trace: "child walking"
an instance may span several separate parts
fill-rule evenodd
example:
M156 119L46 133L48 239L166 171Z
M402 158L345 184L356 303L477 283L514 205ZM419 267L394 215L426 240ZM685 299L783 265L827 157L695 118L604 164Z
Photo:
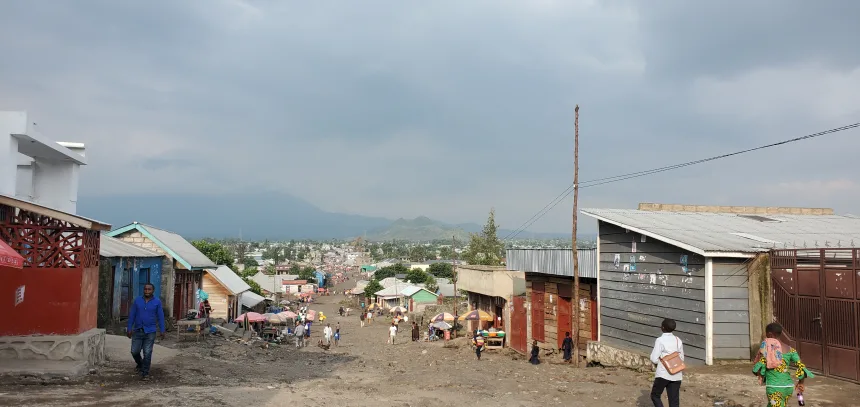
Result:
M784 348L778 338L782 335L782 326L777 323L772 323L766 326L766 338L761 344L756 363L753 368L753 372L765 387L767 399L771 407L786 407L789 399L796 388L799 402L802 402L802 394L805 388L804 379L815 377L801 361L796 350L790 347ZM797 367L793 373L789 371L789 366L793 364ZM797 384L793 383L795 378L798 380Z
M684 372L678 372L674 374L670 373L663 364L662 359L671 354L678 352L681 362L685 358L682 341L673 334L677 324L675 320L667 318L662 321L661 326L662 335L655 340L655 345L650 356L650 361L656 365L655 377L650 395L652 402L655 407L664 407L661 398L665 389L670 407L679 407L680 403L680 389Z

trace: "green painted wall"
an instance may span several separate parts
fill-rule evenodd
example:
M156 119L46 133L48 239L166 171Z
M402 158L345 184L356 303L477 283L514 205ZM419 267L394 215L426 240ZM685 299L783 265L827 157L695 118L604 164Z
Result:
M425 290L421 290L410 297L416 304L433 303L437 303L437 296Z

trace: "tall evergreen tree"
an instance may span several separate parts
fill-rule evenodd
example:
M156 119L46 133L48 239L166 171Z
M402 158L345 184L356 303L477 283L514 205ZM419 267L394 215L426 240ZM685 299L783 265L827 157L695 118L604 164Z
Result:
M497 236L498 227L495 222L494 214L494 210L491 209L486 223L483 228L482 232L477 234L470 234L470 240L469 247L463 258L470 264L496 266L500 265L503 258L504 245Z

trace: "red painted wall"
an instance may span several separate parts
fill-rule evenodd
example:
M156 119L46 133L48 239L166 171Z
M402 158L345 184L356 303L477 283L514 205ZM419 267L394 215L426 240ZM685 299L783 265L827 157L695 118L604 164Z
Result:
M52 335L75 335L96 327L98 269L53 268L33 268L15 269L0 266L0 315L4 316L4 320L0 327L0 336L12 336L37 334ZM15 301L16 290L21 284L25 286L24 302L16 306Z

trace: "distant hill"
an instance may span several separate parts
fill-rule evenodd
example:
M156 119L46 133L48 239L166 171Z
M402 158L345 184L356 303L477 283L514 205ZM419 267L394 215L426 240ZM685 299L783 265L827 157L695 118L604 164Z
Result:
M249 192L223 195L172 194L111 195L79 198L77 213L81 215L110 223L115 229L135 221L146 223L178 233L187 239L193 239L206 237L219 238L238 237L241 232L243 238L253 240L353 238L373 229L391 224L391 219L327 212L297 197L285 193Z
M474 223L448 224L423 216L412 219L399 219L386 226L372 230L368 232L367 239L373 241L399 240L416 241L449 240L454 236L461 241L466 241L469 237L469 233L480 233L484 226ZM522 232L515 237L522 239L527 238L546 239L569 236L569 234L540 233ZM497 233L499 238L504 238L513 231L500 228Z
M81 196L78 203L78 214L109 223L116 229L135 221L145 223L178 233L187 239L194 239L207 237L218 238L242 237L249 240L318 239L350 239L366 233L369 240L381 241L394 239L415 241L448 240L455 234L460 241L466 241L470 232L481 232L482 226L474 223L448 224L422 216L411 220L401 219L393 221L385 218L327 212L301 199L286 193L251 191L239 193L220 195L190 194L143 194L129 195ZM565 234L536 234L525 232L518 234L519 239L540 239L565 237ZM510 230L500 230L498 234L502 239L509 234Z

